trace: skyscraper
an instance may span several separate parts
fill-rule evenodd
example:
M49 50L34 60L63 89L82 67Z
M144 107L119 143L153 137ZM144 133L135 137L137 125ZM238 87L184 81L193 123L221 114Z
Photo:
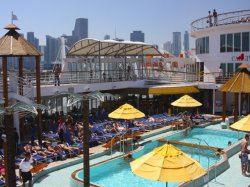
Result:
M58 38L55 38L48 35L46 35L46 41L45 56L45 62L50 64L55 61L58 53L59 47L59 42Z
M175 56L179 56L181 52L181 32L173 32L173 53Z
M84 18L77 18L75 24L74 30L72 32L72 37L73 37L75 41L74 42L78 41L79 40L84 38L88 38L88 19Z
M165 42L163 45L163 49L164 51L168 51L168 52L172 53L172 43L169 41Z
M184 46L184 50L186 57L188 57L189 45L189 35L188 31L185 31L184 36L184 40L183 44Z
M110 35L106 34L104 37L104 40L110 40Z
M145 37L143 32L141 31L133 31L133 33L130 33L130 41L135 41L144 42L145 40L145 38L143 37Z
M27 32L27 41L29 41L32 45L38 49L39 49L39 39L36 38L34 34L34 32ZM24 68L31 69L31 70L35 69L35 58L29 57L24 57Z
M39 49L39 39L38 39L34 36L34 32L27 32L27 41L28 41L34 46L38 49Z

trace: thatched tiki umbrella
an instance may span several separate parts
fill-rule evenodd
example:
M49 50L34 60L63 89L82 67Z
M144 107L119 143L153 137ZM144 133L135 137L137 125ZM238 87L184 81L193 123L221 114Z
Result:
M238 110L239 102L238 104L239 94L246 93L250 93L250 73L247 68L249 68L250 66L250 65L246 64L243 64L238 67L242 69L239 72L218 89L223 93L223 99L222 104L223 102L223 120L225 120L226 114L226 93L229 92L234 93L234 103L235 101L234 108L234 122L236 122L238 117Z
M15 163L15 140L14 136L13 115L13 111L9 107L8 82L7 65L8 57L15 57L19 58L19 77L23 78L23 57L27 57L34 56L36 60L36 82L37 104L41 104L40 87L40 59L41 53L19 34L16 30L20 30L17 26L13 24L7 25L5 29L9 30L0 40L0 57L2 57L2 67L3 75L2 73L3 81L3 89L4 107L6 108L6 112L4 118L5 131L6 137L6 141L4 144L4 155L6 171L6 186L11 187L16 186ZM37 123L39 128L38 133L38 137L41 142L41 132L39 132L41 123L41 110L38 110L38 115L37 119L38 119ZM22 95L22 85L19 85L20 91L19 89L19 94Z

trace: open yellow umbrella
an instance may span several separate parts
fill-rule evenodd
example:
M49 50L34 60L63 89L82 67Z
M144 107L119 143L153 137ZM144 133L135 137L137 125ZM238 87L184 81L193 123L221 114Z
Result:
M177 100L171 103L172 106L181 107L197 107L202 105L201 103L190 96L189 95L185 95L183 96Z
M131 162L130 165L133 173L139 176L147 179L160 181L167 182L181 182L193 180L200 177L206 173L206 172L197 161L193 159L179 149L170 144L166 144L157 148L145 155Z
M249 115L241 119L230 126L231 128L242 131L250 131L250 113Z
M125 103L127 104L125 104L121 106L117 109L109 114L108 117L116 119L133 119L145 117L145 114L140 111L132 106L132 105Z

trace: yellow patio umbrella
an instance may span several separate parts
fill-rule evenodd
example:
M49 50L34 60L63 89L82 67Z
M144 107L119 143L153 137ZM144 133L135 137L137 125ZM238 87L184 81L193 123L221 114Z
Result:
M125 104L121 106L120 107L109 114L108 117L116 119L133 119L145 117L145 114L140 111L132 106L132 105L125 103L127 104Z
M202 105L201 103L190 96L189 95L185 95L175 101L171 103L172 106L181 107L197 107Z
M200 177L206 173L206 172L197 161L193 159L179 149L170 144L166 144L157 148L152 151L141 157L131 162L130 165L133 173L139 176L147 179L160 181L167 182L181 182L193 180Z
M242 131L250 131L250 113L249 115L241 119L230 126L231 128Z

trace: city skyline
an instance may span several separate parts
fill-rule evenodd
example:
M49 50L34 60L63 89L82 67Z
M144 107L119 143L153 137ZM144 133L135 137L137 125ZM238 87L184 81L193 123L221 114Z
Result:
M6 31L3 29L7 24L11 23L11 11L15 14L18 20L13 22L21 29L20 33L24 33L25 37L27 32L34 32L36 38L40 39L40 45L45 45L47 35L54 37L58 37L64 34L71 35L77 18L87 18L89 22L89 37L102 40L106 34L110 35L111 39L116 38L121 38L126 40L130 40L130 33L137 30L141 30L145 35L145 42L161 46L167 41L172 41L172 32L181 32L183 34L186 29L190 33L190 25L192 21L207 16L209 10L216 9L219 14L221 13L242 10L244 10L246 5L249 4L248 0L238 0L240 1L227 0L215 1L217 0L203 1L189 0L191 1L180 0L178 3L173 0L154 0L156 1L145 0L131 1L133 0L122 1L108 0L104 1L92 0L76 0L72 4L45 0L40 2L29 0L23 1L13 0L4 2L0 9L0 36L4 35ZM190 48L194 48L194 41L190 38Z

